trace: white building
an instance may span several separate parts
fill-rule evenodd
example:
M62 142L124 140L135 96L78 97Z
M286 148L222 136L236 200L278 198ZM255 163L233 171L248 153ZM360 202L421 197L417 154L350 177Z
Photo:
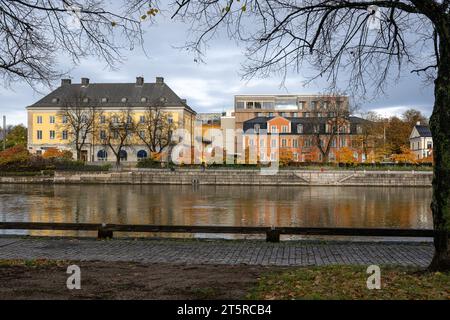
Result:
M426 158L432 155L433 149L433 143L432 134L428 126L421 125L419 121L415 127L414 127L412 132L410 136L410 149L415 155L418 160Z

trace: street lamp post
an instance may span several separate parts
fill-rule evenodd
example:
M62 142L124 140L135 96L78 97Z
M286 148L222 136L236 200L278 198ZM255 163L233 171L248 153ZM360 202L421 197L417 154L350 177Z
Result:
M3 150L6 150L6 117L4 114L3 119Z

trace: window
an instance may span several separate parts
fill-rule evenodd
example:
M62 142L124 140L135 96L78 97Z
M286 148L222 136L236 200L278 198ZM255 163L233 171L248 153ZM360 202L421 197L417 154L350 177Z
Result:
M294 148L298 148L298 141L299 140L295 139L293 141L293 146Z
M290 113L283 112L281 115L281 116L286 118L290 117Z
M140 118L139 122L142 124L143 123L145 123L145 116L141 115Z
M307 112L305 113L304 114L305 119L306 118L310 118L310 114L311 113Z
M263 102L263 109L267 109L272 110L274 109L274 102Z
M145 138L146 134L146 132L142 130L140 132L139 130L139 135L143 140Z
M127 161L127 152L125 150L121 150L119 153L120 160L123 161Z
M101 124L105 124L106 122L106 117L102 115L101 117L100 115L100 122Z
M105 130L101 130L100 133L100 138L101 140L105 140L106 138L106 131Z
M43 117L41 116L37 116L37 122L38 124L42 124L43 122Z
M123 103L125 103L129 100L125 97L121 99L122 104Z
M357 127L357 134L362 134L363 132L362 126L361 125L357 125L356 129Z
M303 125L302 124L298 124L297 127L297 133L302 134L303 134L304 129L303 131Z
M283 125L282 128L282 133L288 133L289 131L289 127L285 125Z
M252 102L246 102L246 109L253 109L254 105L254 103Z
M113 116L112 119L112 123L118 123L118 117L117 116Z
M347 139L343 137L341 137L340 140L340 147L346 147L347 145Z
M236 102L236 109L244 109L245 107L245 102L241 101L237 101L239 102Z
M55 116L50 116L49 118L50 124L55 124Z
M118 139L119 137L119 132L116 130L114 130L113 133L113 137L114 139Z
M278 147L277 146L277 140L276 139L272 139L271 143L271 147L274 148Z
M257 109L261 109L262 108L262 104L259 102L254 102L254 108Z
M295 162L298 162L299 161L299 157L298 153L293 153L293 157Z
M59 99L57 98L53 98L52 101L52 103L58 103L59 101Z
M305 139L304 142L304 147L311 147L311 139Z
M107 161L108 157L108 155L106 151L104 150L100 150L99 152L98 150L97 157L99 161Z
M433 146L432 142L428 142L427 145L427 149L432 149L433 147Z
M336 146L336 138L334 138L331 142L331 147L335 148Z
M103 103L107 103L108 102L108 98L104 97L101 99L102 104Z
M62 117L62 122L63 124L67 124L68 122L68 117L64 115Z
M271 125L271 133L278 133L278 130L277 126L273 125L272 127Z
M55 139L55 131L54 130L50 130L50 139L53 140Z
M256 124L255 123L254 128L255 133L259 133L260 129L260 124Z
M270 114L269 112L269 117L273 117L274 115L275 114L271 112Z
M300 117L299 116L299 114L300 113L297 112L293 113L293 117L296 118Z
M312 110L316 110L317 106L317 101L311 101L311 108Z
M141 100L142 103L146 103L147 102L147 98L146 97L142 97Z
M132 123L132 117L131 116L127 116L127 122L128 124Z
M169 124L173 124L173 117L171 116L168 117L168 122Z
M287 140L286 139L282 139L282 147L285 147L283 148L287 147Z
M68 138L68 131L64 130L66 131L62 131L62 140L67 140Z
M37 133L37 140L42 140L43 136L42 135L42 130L38 130Z
M319 125L314 125L313 127L314 133L319 133L320 127Z
M277 99L275 103L275 110L298 110L297 99L290 98L286 98L284 99Z
M138 151L137 155L138 161L140 161L147 158L148 156L147 152L145 150L141 150L139 151Z
M305 102L301 101L299 102L298 103L298 108L299 110L303 110L305 105Z
M90 102L89 101L89 98L85 97L87 98L83 98L83 102L86 103Z

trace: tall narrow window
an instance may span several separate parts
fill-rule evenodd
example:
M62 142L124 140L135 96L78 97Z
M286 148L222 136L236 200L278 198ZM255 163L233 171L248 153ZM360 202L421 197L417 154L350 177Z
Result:
M49 119L50 124L54 124L55 122L55 116L50 116Z
M38 140L42 140L42 130L37 130L37 138Z
M66 131L62 131L62 138L63 140L67 140L68 138L68 131L64 130Z
M56 134L54 130L50 130L50 139L53 140L55 139Z
M43 119L42 116L37 116L37 122L38 124L42 124L43 123Z

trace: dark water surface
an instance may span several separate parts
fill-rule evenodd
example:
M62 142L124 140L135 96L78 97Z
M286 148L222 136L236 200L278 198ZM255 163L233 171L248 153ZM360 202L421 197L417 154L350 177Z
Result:
M430 205L432 194L431 188L332 187L265 187L243 186L202 186L194 188L190 186L108 185L0 185L0 221L102 223L176 225L274 226L340 227L413 228L432 228ZM21 234L47 235L47 232L12 232ZM53 232L52 235L79 235L72 232ZM11 232L0 231L3 234Z

